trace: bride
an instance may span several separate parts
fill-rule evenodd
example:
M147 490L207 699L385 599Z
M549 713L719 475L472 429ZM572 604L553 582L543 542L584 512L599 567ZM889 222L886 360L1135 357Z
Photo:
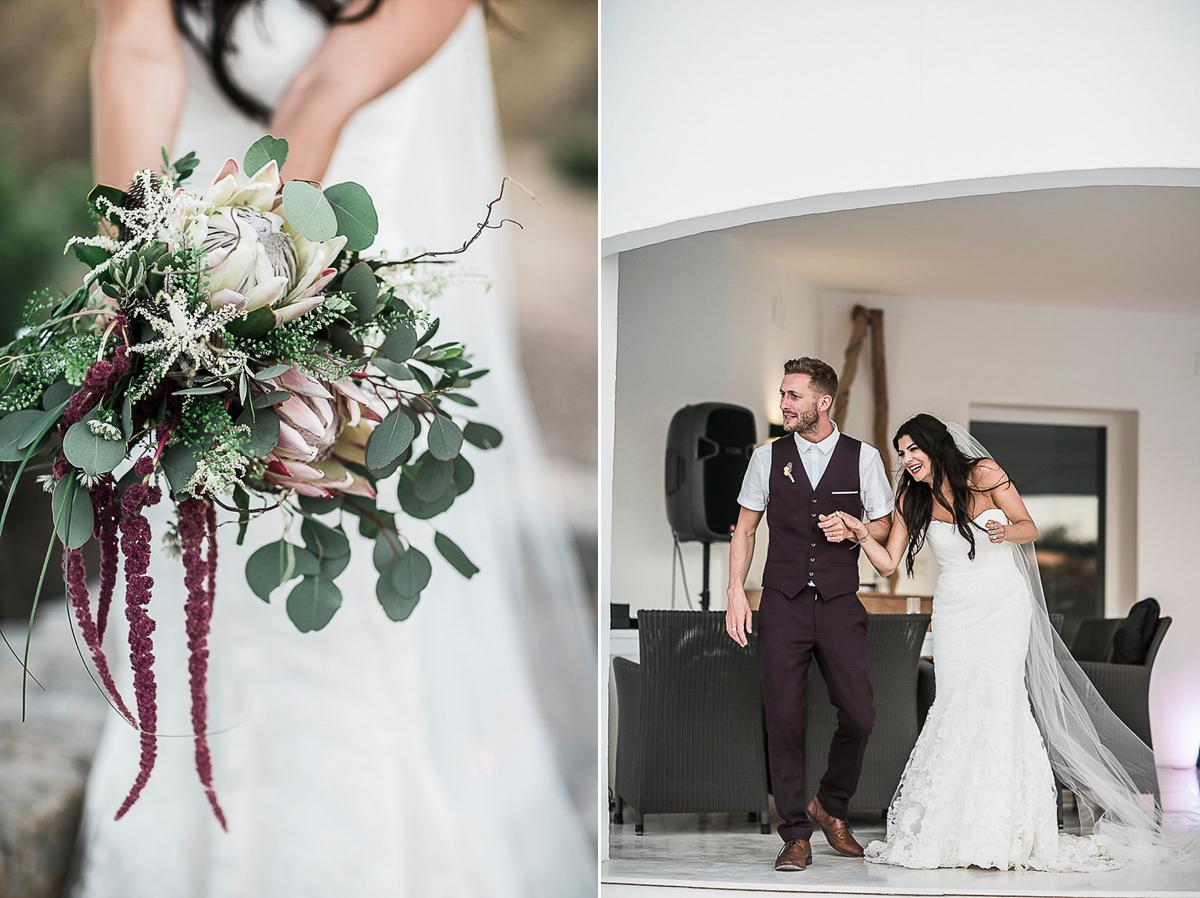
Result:
M866 861L916 868L959 867L1083 871L1112 869L1125 863L1160 859L1168 854L1158 826L1153 755L1106 707L1050 626L1035 563L1023 548L1039 533L1012 481L964 429L921 413L900 426L893 440L902 467L894 524L885 547L872 538L862 521L838 512L879 573L890 575L904 560L911 575L915 556L927 539L940 566L933 606L933 634L937 673L937 693L888 813L886 839L866 846ZM1077 794L1084 837L1057 832L1055 776Z
M486 232L458 266L485 276L452 284L430 309L453 339L462 340L491 373L472 388L478 418L504 431L500 450L471 455L478 483L436 522L469 553L482 572L465 581L431 549L432 530L413 520L403 526L436 565L430 585L410 619L393 624L376 604L369 543L356 542L351 566L338 578L347 600L325 630L300 634L277 601L266 605L249 592L242 572L251 549L281 536L282 521L269 515L254 521L244 549L233 544L234 528L221 527L221 560L210 644L210 725L215 787L230 823L226 834L213 819L192 765L190 730L181 566L157 552L152 564L160 759L141 798L120 822L112 819L138 768L138 735L112 715L92 767L80 837L83 849L75 895L102 896L575 896L595 893L594 847L578 810L594 793L594 646L567 534L548 497L547 471L516 357L506 232ZM199 155L201 186L265 132L290 140L286 178L360 182L371 193L380 216L374 252L456 248L474 231L503 176L482 13L466 0L93 0L99 32L92 65L94 159L97 181L123 186L136 169L157 167L162 146ZM124 621L113 615L108 655L117 658ZM157 539L167 529L164 515L153 522Z

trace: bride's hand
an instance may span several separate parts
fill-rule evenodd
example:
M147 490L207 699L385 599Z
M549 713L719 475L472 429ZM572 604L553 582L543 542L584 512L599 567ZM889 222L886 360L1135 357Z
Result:
M856 542L862 542L869 534L867 526L861 521L853 516L841 511L837 511L826 520L840 522L850 537ZM826 530L827 535L830 531Z
M1006 535L1006 527L997 520L989 520L985 526L988 532L989 540L993 543L1000 543L1005 541Z

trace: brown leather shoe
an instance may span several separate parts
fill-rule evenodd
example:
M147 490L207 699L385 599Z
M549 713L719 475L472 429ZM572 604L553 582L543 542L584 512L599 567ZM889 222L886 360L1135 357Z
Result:
M812 860L810 844L808 840L794 839L786 842L776 858L775 865L775 871L803 871Z
M822 830L830 846L839 853L845 856L860 858L864 856L864 850L854 838L845 820L839 819L832 816L823 808L815 794L806 808L808 814Z

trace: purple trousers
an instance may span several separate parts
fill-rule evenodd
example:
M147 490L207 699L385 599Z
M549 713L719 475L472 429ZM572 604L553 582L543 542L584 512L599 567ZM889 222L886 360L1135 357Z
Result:
M844 819L860 776L864 754L875 719L873 696L868 674L867 612L854 593L823 600L811 585L793 598L769 587L763 590L758 617L758 642L766 720L769 765L776 808L784 819L777 832L785 840L810 838L815 826L805 810L809 797L805 782L806 690L810 661L815 657L837 712L838 725L829 749L828 767L816 792L823 807L832 816Z

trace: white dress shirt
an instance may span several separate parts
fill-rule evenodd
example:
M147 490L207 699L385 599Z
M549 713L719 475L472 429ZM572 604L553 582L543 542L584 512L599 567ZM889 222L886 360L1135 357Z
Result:
M876 448L862 442L859 461L860 493L864 509L864 521L873 521L893 511L894 498L880 454ZM755 448L738 497L738 505L754 511L766 510L769 499L770 468L772 453L771 442ZM823 440L813 443L793 433L803 466L811 484L815 489L823 476L840 435L837 425L833 423L833 432Z

